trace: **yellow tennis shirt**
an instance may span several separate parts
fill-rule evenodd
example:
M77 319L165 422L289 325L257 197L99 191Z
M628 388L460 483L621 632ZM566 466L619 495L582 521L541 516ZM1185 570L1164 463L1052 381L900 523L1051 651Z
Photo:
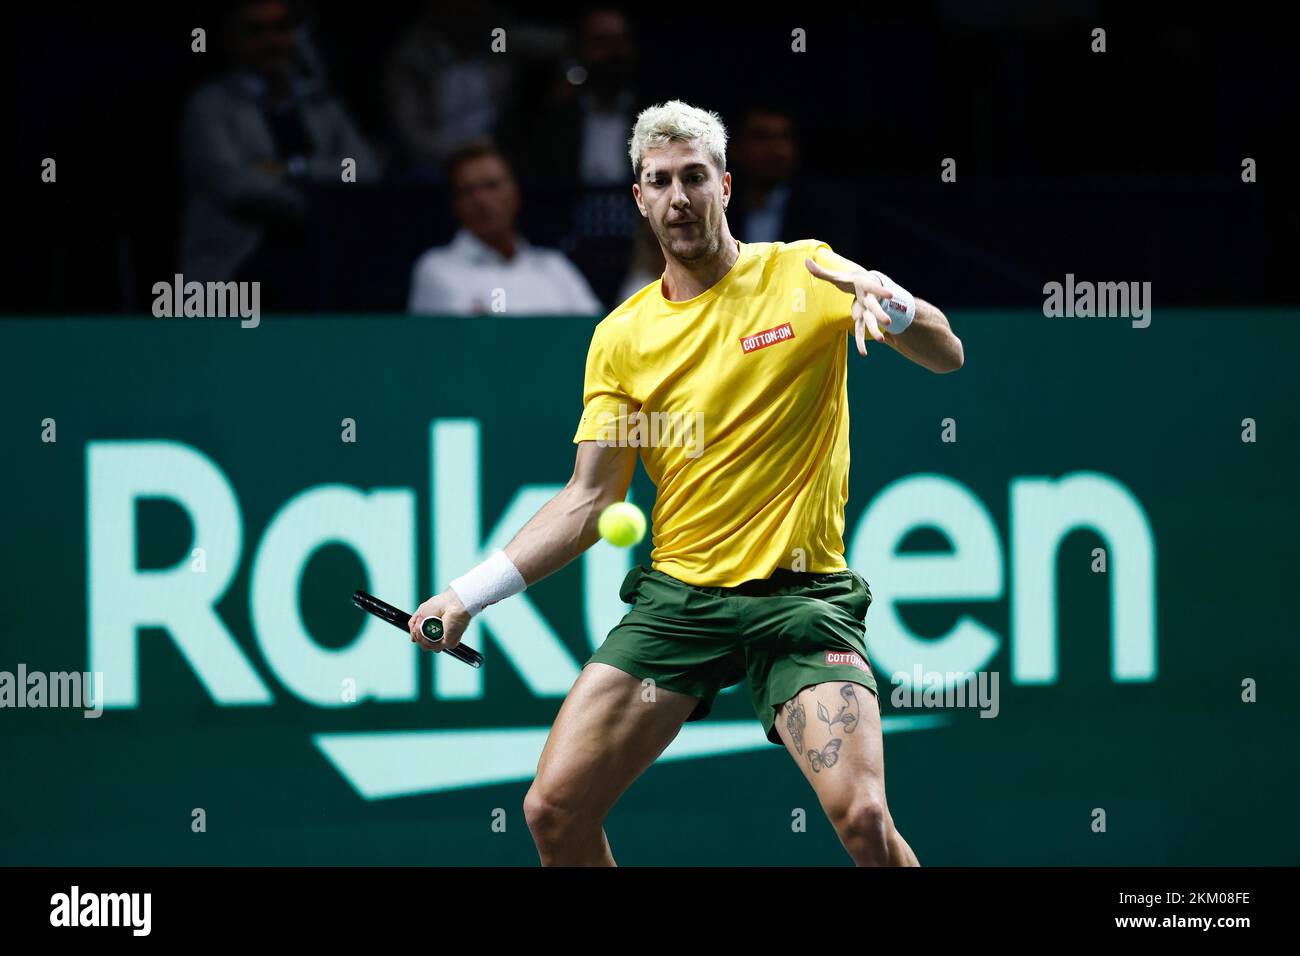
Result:
M833 270L853 267L822 242L806 240L790 243L739 243L739 257L726 275L710 289L687 301L666 301L658 280L640 290L600 322L593 334L585 369L584 410L574 440L636 447L658 493L652 516L652 567L692 585L727 587L771 575L777 567L818 573L845 570L843 534L849 463L846 363L853 296L809 274L804 262L808 257Z

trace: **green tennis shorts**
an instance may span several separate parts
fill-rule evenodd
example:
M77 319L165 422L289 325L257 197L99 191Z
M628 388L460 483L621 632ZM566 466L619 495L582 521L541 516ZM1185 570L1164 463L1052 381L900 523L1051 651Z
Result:
M831 680L858 683L878 695L876 681L869 667L864 639L865 617L872 598L867 584L854 570L817 574L779 569L770 577L731 587L695 587L660 571L638 566L628 572L619 596L632 607L587 662L607 663L641 680L652 679L658 687L701 698L689 721L704 719L710 711L719 691L749 677L753 706L770 742L783 744L774 726L776 709L806 687Z

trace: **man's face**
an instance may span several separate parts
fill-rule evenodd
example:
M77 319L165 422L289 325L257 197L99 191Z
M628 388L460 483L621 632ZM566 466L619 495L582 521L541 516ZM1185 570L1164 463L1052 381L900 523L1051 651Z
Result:
M490 243L513 230L519 207L519 196L517 186L505 162L499 156L487 155L468 160L459 165L453 180L453 208L459 222L479 239Z
M738 137L734 154L737 167L748 177L752 177L755 185L761 185L768 188L788 181L793 174L796 163L796 148L792 124L789 118L777 113L755 113L749 117L742 135Z
M244 66L269 77L288 73L291 68L296 24L289 8L277 0L266 0L266 2L251 3L240 8L233 26L233 41L236 60Z
M718 254L721 247L725 205L731 190L730 173L720 173L707 153L692 143L671 141L663 148L646 150L643 156L640 181L633 186L634 198L666 254L686 263L704 261Z

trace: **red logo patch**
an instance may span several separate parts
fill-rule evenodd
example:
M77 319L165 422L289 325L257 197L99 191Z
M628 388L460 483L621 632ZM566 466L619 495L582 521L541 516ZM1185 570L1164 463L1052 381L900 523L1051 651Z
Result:
M786 323L777 327L748 335L741 338L742 352L747 354L752 352L794 338L794 333L790 323Z
M860 655L855 652L843 652L827 651L825 655L825 664L830 665L849 665L865 672L871 673L869 667Z

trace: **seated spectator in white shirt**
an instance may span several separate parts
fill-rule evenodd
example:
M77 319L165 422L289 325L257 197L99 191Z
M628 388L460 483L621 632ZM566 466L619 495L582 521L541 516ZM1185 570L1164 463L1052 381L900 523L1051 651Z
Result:
M482 143L460 150L448 163L454 213L461 227L449 245L428 250L414 265L409 301L409 312L441 315L522 314L595 315L605 312L581 274L560 251L533 247L517 233L516 224L520 202L518 186L506 161L490 144Z

